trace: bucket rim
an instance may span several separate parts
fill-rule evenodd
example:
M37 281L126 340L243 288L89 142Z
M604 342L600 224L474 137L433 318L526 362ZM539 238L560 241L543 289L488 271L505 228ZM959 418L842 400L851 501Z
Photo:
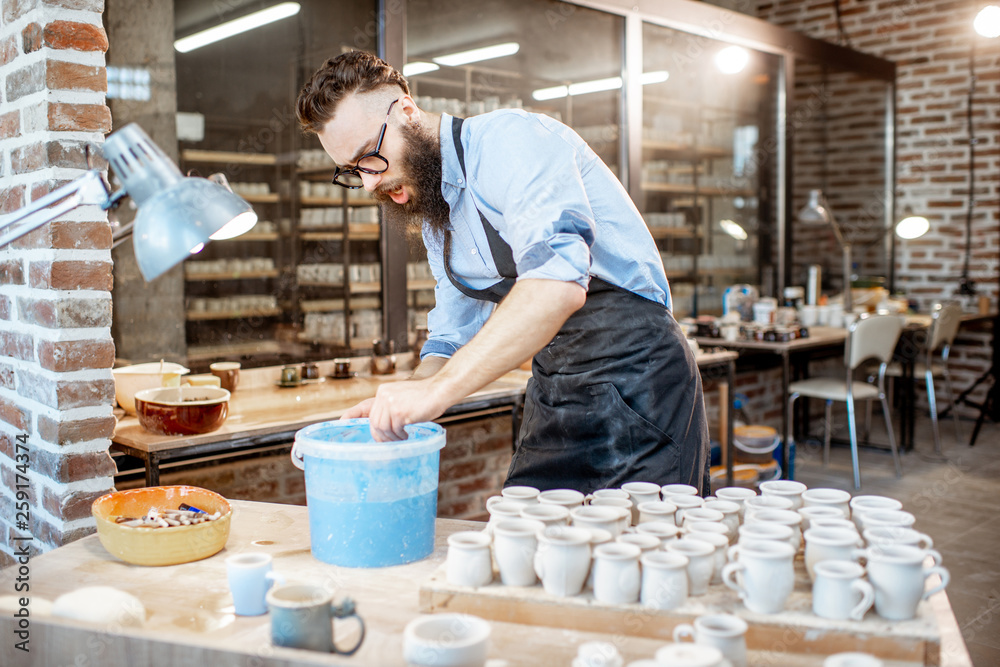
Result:
M304 469L304 458L308 456L319 459L344 460L386 461L423 455L441 450L445 445L445 428L433 422L422 422L408 425L404 427L409 436L407 440L386 442L332 442L328 440L319 440L314 437L320 432L332 428L348 429L368 426L369 422L368 418L357 418L319 422L303 428L296 432L291 455L292 461L297 467ZM413 438L416 433L419 437Z

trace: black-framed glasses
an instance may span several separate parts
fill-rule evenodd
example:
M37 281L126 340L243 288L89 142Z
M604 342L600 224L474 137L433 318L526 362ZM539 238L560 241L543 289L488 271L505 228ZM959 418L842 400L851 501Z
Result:
M388 162L386 158L379 154L387 127L389 116L394 105L398 99L391 103L386 115L386 119L381 128L374 151L360 157L354 167L346 168L337 167L331 182L349 189L358 189L364 186L360 174L363 173L376 175L385 172L388 168Z

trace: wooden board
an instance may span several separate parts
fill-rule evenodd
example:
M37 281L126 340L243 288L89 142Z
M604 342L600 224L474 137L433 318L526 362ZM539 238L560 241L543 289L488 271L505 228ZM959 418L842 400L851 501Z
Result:
M757 614L746 609L732 590L720 584L710 586L708 594L689 598L684 606L674 610L656 610L637 604L609 604L596 601L590 591L566 599L549 595L538 585L531 587L510 587L501 585L497 575L493 584L479 588L455 586L447 582L443 565L420 586L419 607L422 612L463 612L498 621L606 633L671 641L674 628L679 624L692 622L698 616L710 613L733 613L744 619L750 627L747 636L748 647L753 650L825 655L848 651L866 652L884 659L932 666L941 665L941 638L931 601L921 602L917 618L907 621L886 621L870 611L863 621L834 621L821 618L812 613L811 587L800 555L797 561L796 587L783 612L776 614ZM937 577L930 577L928 585L936 585Z

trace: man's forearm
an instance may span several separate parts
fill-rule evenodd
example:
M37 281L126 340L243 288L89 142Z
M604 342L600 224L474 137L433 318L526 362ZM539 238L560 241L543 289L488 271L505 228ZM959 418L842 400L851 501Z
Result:
M572 313L579 309L586 300L586 291L576 283L538 279L519 281L477 335L458 351L451 359L434 369L433 382L450 399L458 400L472 393L528 360L549 343Z
M421 361L410 377L409 380L418 380L430 377L437 373L448 361L448 358L433 356L428 356Z

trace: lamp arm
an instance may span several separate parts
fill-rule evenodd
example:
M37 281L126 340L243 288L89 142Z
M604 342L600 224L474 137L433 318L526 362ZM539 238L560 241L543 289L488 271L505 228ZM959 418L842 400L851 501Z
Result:
M77 179L32 202L18 211L0 219L0 248L4 246L50 221L81 205L97 205L106 209L117 203L125 193L113 197L109 193L108 188L99 171L93 168Z

